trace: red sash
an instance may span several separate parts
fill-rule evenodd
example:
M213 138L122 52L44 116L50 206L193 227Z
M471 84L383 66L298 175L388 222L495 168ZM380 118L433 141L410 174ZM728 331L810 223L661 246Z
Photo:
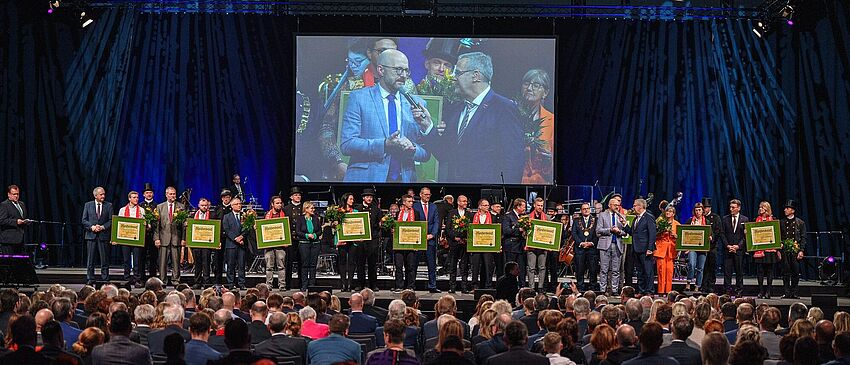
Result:
M542 212L538 214L536 211L532 211L530 214L530 218L532 219L543 220L548 220L547 216L546 216L545 212Z
M124 212L123 216L126 217L130 217L130 206L128 203L128 205L124 207ZM141 212L142 208L137 205L136 208L136 214L135 218L142 218Z
M399 213L397 220L400 221L413 222L415 217L414 210L412 209L402 209ZM409 211L407 219L404 219L404 213L405 211Z
M481 224L480 222L481 212L479 211L477 212L476 212L472 221L472 224ZM488 212L483 212L486 216L485 223L483 224L492 224L492 217L490 213Z
M696 217L692 217L690 224L693 225L706 225L706 221L704 216L697 220Z
M281 218L285 217L285 215L284 211L281 210L277 215L273 214L273 211L275 210L271 210L267 212L265 216L266 219L275 218Z
M194 219L200 219L199 217L201 212L200 210L197 210L194 215ZM208 210L205 215L205 219L204 217L203 220L209 220L210 213Z

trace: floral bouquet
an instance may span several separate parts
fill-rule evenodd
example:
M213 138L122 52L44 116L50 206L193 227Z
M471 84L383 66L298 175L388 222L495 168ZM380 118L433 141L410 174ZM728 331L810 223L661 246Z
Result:
M383 216L380 221L380 225L382 230L386 232L390 232L395 226L396 220L394 216L389 214Z
M800 251L800 246L798 242L791 238L789 238L782 241L782 251L789 254L793 256L796 256Z
M452 222L452 226L455 232L459 232L458 233L460 237L465 237L467 233L467 229L470 223L469 219L466 215L462 215L455 218Z
M668 220L663 217L659 217L656 221L657 233L657 235L668 234L672 234L672 225Z
M325 212L325 220L333 225L339 224L343 218L346 213L344 209L336 205L328 206Z
M188 218L188 210L184 209L177 208L173 213L172 224L176 225L180 227L184 226Z
M244 231L249 231L254 229L255 222L257 217L256 211L252 209L246 211L241 217L241 229Z
M523 236L527 235L530 231L532 227L531 219L529 215L524 215L520 217L519 216L518 224L519 228L520 228L524 231Z
M145 222L148 227L154 228L158 224L160 217L158 210L154 207L144 208L144 216Z

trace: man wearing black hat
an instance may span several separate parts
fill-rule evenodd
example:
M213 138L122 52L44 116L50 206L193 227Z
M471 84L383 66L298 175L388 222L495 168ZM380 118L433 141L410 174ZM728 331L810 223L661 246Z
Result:
M466 228L455 228L454 222L461 217L466 217L467 225L472 222L473 216L472 212L467 208L468 204L468 198L463 195L459 195L457 201L458 204L457 209L452 209L448 214L448 218L446 222L446 228L448 243L448 257L446 261L449 275L449 292L454 294L456 286L458 266L460 266L460 272L462 285L461 289L463 293L468 293L470 290L467 279L469 266L469 255L467 251L467 233Z
M703 197L702 201L704 216L706 220L706 224L711 226L712 233L710 241L710 248L706 255L705 262L703 268L703 280L700 286L701 291L707 293L713 292L716 281L717 253L717 248L721 242L722 222L721 217L716 213L712 211L712 202L711 198Z
M290 203L283 207L283 211L286 217L290 218L291 231L295 233L295 223L302 214L302 192L299 187L295 186L290 188ZM301 273L301 264L298 258L300 256L299 245L296 239L286 250L286 260L285 287L287 290L292 287L292 276L293 270L297 270L296 272Z
M137 286L141 287L149 277L158 277L158 251L154 244L153 235L154 227L146 227L145 242L145 247L137 248L135 253L136 257L135 267L136 271L136 276L139 280ZM152 211L156 209L157 204L154 200L154 190L151 183L147 182L144 185L143 195L144 200L138 204L145 212ZM148 274L145 273L147 267Z
M214 283L217 285L221 285L226 252L223 248L218 250L213 250L211 256L211 260L213 268ZM220 194L221 200L221 204L216 207L214 214L215 219L221 220L224 216L232 211L230 205L232 197L232 192L228 189L222 189ZM220 242L224 244L226 237L224 232L221 232Z
M364 242L361 249L356 252L355 261L357 266L359 287L364 288L368 287L374 291L378 291L377 284L377 268L380 263L380 237L377 232L381 232L380 223L383 214L379 205L375 200L375 189L365 188L362 193L362 203L356 206L355 209L361 212L368 212L369 216L372 235L372 239ZM368 271L368 281L366 274Z
M541 287L547 292L554 292L558 283L560 263L559 261L560 251L547 251L546 258L547 276L543 279L545 284ZM568 242L570 238L570 219L569 215L563 214L559 214L559 211L563 209L563 205L560 205L553 201L546 202L546 212L551 222L562 222L562 218L566 217L566 222L562 228L562 234L561 247L564 247Z
M450 81L446 80L446 74L451 72L456 62L460 44L459 39L451 38L431 38L427 44L425 49L422 53L425 58L424 66L426 71L426 75L416 87L416 93L420 95L431 95L442 96L451 101L456 101L458 96L454 87Z
M780 232L782 241L789 239L796 241L799 246L799 252L795 254L786 253L782 256L783 280L785 292L783 298L800 298L797 294L800 272L800 267L799 262L803 259L806 243L806 225L803 220L795 216L796 210L796 202L790 199L786 201L784 208L784 218L780 220Z

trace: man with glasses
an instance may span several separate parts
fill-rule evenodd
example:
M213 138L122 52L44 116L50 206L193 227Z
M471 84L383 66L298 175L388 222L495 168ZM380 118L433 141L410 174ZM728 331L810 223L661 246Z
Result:
M342 153L351 156L344 178L345 182L386 182L407 183L417 181L414 161L424 162L430 159L430 153L418 144L423 135L430 132L430 115L424 107L424 101L420 98L403 94L400 90L409 79L410 71L407 57L402 52L395 50L387 50L382 52L378 58L377 70L380 80L379 85L355 91L350 94L346 110L344 112L340 149ZM420 130L421 120L426 120L429 127ZM408 98L415 101L417 105L411 105Z

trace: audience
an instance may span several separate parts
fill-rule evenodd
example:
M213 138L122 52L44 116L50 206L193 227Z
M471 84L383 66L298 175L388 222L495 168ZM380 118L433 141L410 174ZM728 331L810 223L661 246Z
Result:
M415 353L408 352L404 347L404 342L406 323L396 319L391 319L384 323L383 330L383 338L386 345L385 348L376 350L370 353L366 362L367 365L418 365L419 363ZM462 335L459 323L458 326L458 331ZM439 352L439 343L437 350Z
M348 301L350 308L350 327L349 332L355 334L374 334L378 326L376 318L363 312L364 303L362 294L357 293L353 293Z
M360 344L347 338L349 323L349 317L342 314L336 314L331 317L328 326L330 334L323 338L312 341L308 344L308 359L310 363L317 364L333 364L348 361L361 362L361 349Z
M185 344L185 355L184 359L187 365L205 365L209 361L214 360L218 360L222 358L222 354L211 347L208 343L212 322L207 314L203 313L195 313L189 319L189 331L192 338Z
M698 365L702 363L699 346L692 346L686 343L692 332L694 326L692 320L686 316L680 316L673 319L672 326L673 341L667 346L662 347L659 351L659 355L673 358L678 361L680 365ZM721 334L718 332L709 332L716 333Z
M92 364L96 365L103 364L130 364L134 365L141 364L149 364L152 362L151 351L146 347L131 341L128 337L132 331L132 323L129 313L122 311L118 311L112 315L109 327L109 342L94 347L92 351Z
M512 320L505 326L504 333L505 342L509 349L499 354L494 355L487 360L487 365L512 365L516 364L533 365L547 365L551 362L545 357L528 351L527 346L528 331L524 323L516 320Z
M316 339L320 339L328 336L330 332L327 324L319 323L316 322L316 312L311 306L307 306L299 310L299 315L302 321L301 332L303 335L315 340Z
M703 365L726 365L730 354L730 345L726 336L716 333L709 333L704 337L699 350Z
M250 364L263 358L252 353L250 348L251 342L251 336L247 324L243 320L232 319L227 322L224 329L224 340L228 349L228 355L219 360L207 362L213 365Z
M440 345L439 355L435 358L425 363L425 365L474 365L475 363L464 356L465 350L460 336L448 336Z
M184 360L185 352L185 343L183 337L178 333L172 333L165 337L164 344L164 350L166 357L165 365L185 365L186 361Z
M307 364L307 340L300 336L300 318L293 313L287 314L280 312L276 312L271 314L269 318L268 329L271 333L270 337L255 346L255 354L265 357L274 358L279 358L284 357L291 358L295 357L300 358L302 364ZM297 323L290 322L290 318L298 319ZM286 334L289 326L290 333Z
M638 356L630 360L623 362L624 365L679 365L676 360L659 354L659 350L663 342L662 329L661 325L654 322L650 322L643 326L639 340L641 351Z
M76 361L80 363L82 362L81 358L77 355L67 351L66 348L61 326L57 321L51 320L43 324L41 331L43 342L40 352L42 355L51 361L57 361L63 359Z
M252 345L255 345L269 338L271 335L266 325L266 320L268 316L268 308L265 302L258 300L252 304L250 311L251 321L248 325L252 340Z
M180 305L171 303L165 303L162 314L162 320L165 326L164 328L155 330L148 334L149 348L152 356L165 356L164 345L165 337L173 333L181 334L185 341L191 340L191 334L183 328L184 316L184 310Z
M77 355L82 359L82 363L86 365L92 365L92 360L91 355L94 348L104 343L105 341L105 334L98 328L93 327L83 330L78 339L72 346L72 352Z

